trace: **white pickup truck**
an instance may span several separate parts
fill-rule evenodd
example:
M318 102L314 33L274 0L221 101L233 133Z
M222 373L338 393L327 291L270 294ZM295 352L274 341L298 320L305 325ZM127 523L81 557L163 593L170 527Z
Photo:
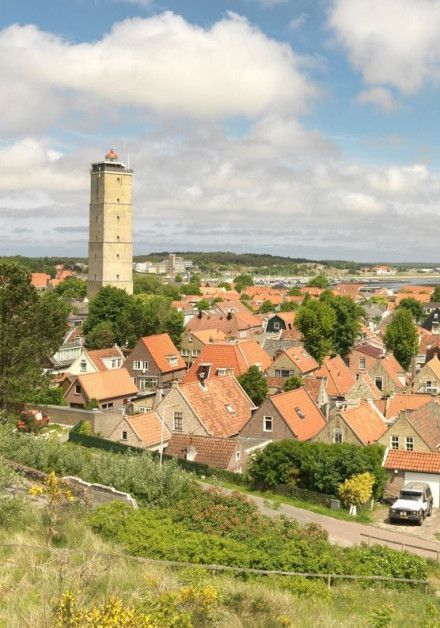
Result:
M400 491L399 498L391 506L389 512L389 520L391 524L400 521L413 521L421 526L426 516L432 515L433 501L431 490L428 484L423 482L410 482Z

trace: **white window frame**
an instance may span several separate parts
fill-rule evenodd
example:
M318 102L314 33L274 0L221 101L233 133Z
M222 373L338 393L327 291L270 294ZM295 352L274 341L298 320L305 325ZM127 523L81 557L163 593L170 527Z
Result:
M80 362L80 371L83 373L87 371L87 361L84 359L83 358Z
M75 395L80 395L82 391L81 385L79 384L75 384Z
M333 443L336 444L342 444L344 441L344 433L342 428L334 428L333 433Z
M147 371L148 369L148 361L136 360L133 363L133 370L140 371Z
M393 450L398 450L400 446L400 436L395 434L390 436L390 449Z
M269 415L265 415L264 417L263 415L263 432L273 432L273 416ZM270 422L270 427L268 427L268 422Z
M365 370L366 366L366 359L364 358L359 358L359 369L364 370Z
M173 431L178 432L183 432L183 413L179 411L175 411L173 414ZM180 428L176 428L176 420L181 422L180 424Z
M411 436L407 436L405 439L405 450L408 451L414 451L414 438Z
M128 439L128 432L125 430L124 429L121 433L121 440L123 441L127 441Z
M168 358L168 362L170 366L177 366L178 362L178 360L177 356L169 356Z

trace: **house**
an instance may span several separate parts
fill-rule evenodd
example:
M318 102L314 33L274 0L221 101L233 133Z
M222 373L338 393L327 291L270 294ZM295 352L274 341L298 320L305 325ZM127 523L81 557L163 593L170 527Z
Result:
M174 382L169 392L156 409L171 432L213 437L227 438L237 435L251 416L254 405L236 379L229 374L222 377L213 377L205 381L194 381L186 384Z
M362 344L353 348L351 352L347 357L347 365L354 374L357 374L361 372L369 371L375 367L378 358L380 358L383 354L382 349L368 344Z
M46 273L31 273L30 275L31 285L39 291L44 291L48 289L51 280L51 276Z
M406 374L404 370L392 354L387 354L378 358L375 365L368 372L376 387L382 392L387 394L400 392L406 387Z
M295 316L295 312L291 311L289 312L278 312L273 315L269 317L266 323L265 332L268 334L279 334L283 330L292 329L294 325Z
M230 311L225 315L206 313L201 312L187 323L186 329L190 331L198 331L208 329L219 329L224 332L228 340L245 339L254 335L255 328L250 325L239 316ZM261 321L258 328L261 329Z
M361 290L364 286L364 284L358 283L340 283L332 288L332 293L336 296L347 296L356 301L360 300L362 297Z
M364 402L358 406L337 411L328 421L321 431L312 439L316 442L333 443L345 443L354 444L362 446L376 442L387 430L387 425L384 417L372 403Z
M411 412L401 412L398 418L390 427L388 433L381 438L380 443L391 449L400 449L408 451L439 451L440 441L440 404L431 399L430 402Z
M81 374L75 376L72 381L68 383L64 398L66 404L73 408L85 408L88 403L92 400L96 400L101 410L109 409L120 410L126 407L130 402L133 397L137 395L138 390L126 368L104 371L99 371L95 373Z
M357 380L353 387L346 393L345 400L347 405L358 405L360 401L378 400L381 399L382 395L381 391L376 386L370 377L367 372L357 374Z
M320 367L317 362L302 346L296 346L279 352L272 363L266 370L268 377L282 378L286 379L294 375L302 377L314 373Z
M141 391L146 389L158 387L166 387L170 385L172 381L180 380L186 372L186 366L178 350L167 333L141 337L127 357L126 362L126 367L137 386Z
M411 451L389 450L384 461L384 467L388 474L388 479L385 487L384 496L391 498L396 498L404 485L411 481L424 482L429 483L433 497L433 506L438 508L440 504L440 453Z
M386 265L381 265L377 266L374 266L369 270L379 276L384 275L392 275L396 274L397 271Z
M408 394L400 393L375 401L375 404L385 417L386 417L387 421L392 421L396 419L401 412L408 411L412 411L417 409L428 403L432 400L431 396L424 394Z
M82 332L79 327L74 327L68 331L65 336L62 343L54 355L49 359L50 366L57 370L61 371L67 368L76 360L83 350L83 341Z
M247 453L240 439L232 439L207 436L200 436L178 433L173 433L165 452L167 456L172 456L202 464L208 465L210 467L241 473L245 467L247 462Z
M356 378L339 355L332 358L328 357L324 358L322 366L314 373L315 377L325 378L327 381L327 392L330 398L339 403L344 400L345 396L348 392L356 383Z
M325 425L325 418L318 408L305 388L301 387L295 390L277 394L266 399L243 427L240 436L246 437L261 438L276 440L291 439L305 441L312 439Z
M181 355L188 367L194 360L198 358L201 353L203 348L208 344L226 340L226 336L223 331L216 329L205 329L207 330L191 331L186 330L182 336L180 348L181 350Z
M187 383L199 380L201 375L205 380L212 377L218 376L222 376L229 373L237 377L245 372L253 365L257 365L263 372L273 363L270 357L255 340L245 340L236 342L218 342L214 344L209 344L204 347L200 355L194 362L189 370L183 378L183 383Z
M172 436L167 427L163 425L160 417L156 411L132 415L125 415L108 437L109 440L125 444L128 446L148 449L153 451L160 450L161 444L167 444Z
M429 332L434 335L440 335L440 307L437 307L430 311L428 316L421 325L421 327Z
M113 347L105 349L95 350L88 350L83 348L80 354L67 370L68 374L77 375L83 373L95 373L95 372L121 368L124 364L125 358L120 348L116 344Z
M436 395L440 393L440 361L437 355L434 355L434 357L422 367L415 377L412 386L413 391L417 393L427 393L432 395Z
M303 382L303 386L327 420L330 409L330 398L327 391L327 379L312 376L304 379Z

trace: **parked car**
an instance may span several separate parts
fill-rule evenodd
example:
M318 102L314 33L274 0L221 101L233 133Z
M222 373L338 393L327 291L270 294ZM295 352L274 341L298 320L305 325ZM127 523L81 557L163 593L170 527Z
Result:
M426 516L432 515L433 499L429 484L422 482L408 482L400 492L399 497L391 506L389 512L389 519L390 523L394 523L398 521L413 521L421 526Z

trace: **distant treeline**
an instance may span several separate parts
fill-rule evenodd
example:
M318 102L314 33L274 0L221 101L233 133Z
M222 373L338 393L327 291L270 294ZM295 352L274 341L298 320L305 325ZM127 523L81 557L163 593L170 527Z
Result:
M63 264L65 268L75 270L78 263L87 263L87 258L57 257L29 257L18 255L14 256L4 256L0 257L0 261L14 261L20 264L31 273L48 273L52 278L56 275L55 267L56 265Z

